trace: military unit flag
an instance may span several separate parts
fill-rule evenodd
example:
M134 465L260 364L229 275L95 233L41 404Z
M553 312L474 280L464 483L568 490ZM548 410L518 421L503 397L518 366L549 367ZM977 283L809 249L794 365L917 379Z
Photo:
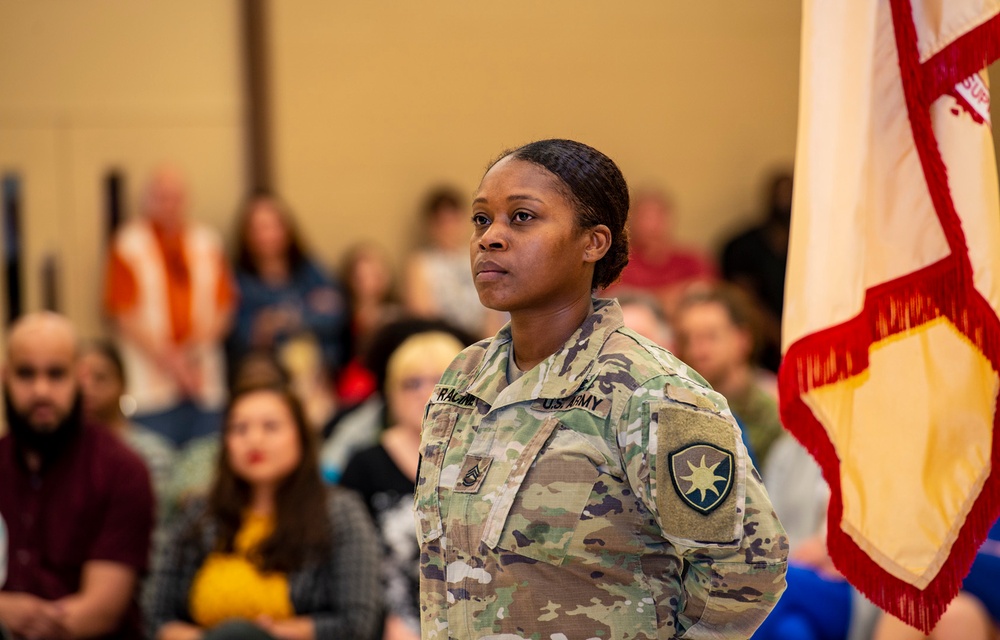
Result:
M782 420L819 462L831 490L827 538L834 564L855 587L886 611L924 631L932 628L958 591L979 546L1000 511L1000 450L997 407L1000 361L1000 205L990 123L987 65L1000 55L1000 0L858 0L847 2L804 0L798 145L783 327L783 362L779 377Z

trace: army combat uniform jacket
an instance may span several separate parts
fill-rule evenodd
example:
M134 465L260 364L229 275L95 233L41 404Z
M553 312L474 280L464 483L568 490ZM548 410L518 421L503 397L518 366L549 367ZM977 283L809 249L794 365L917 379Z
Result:
M421 554L421 624L423 640L474 639L614 640L749 637L776 602L785 585L787 541L723 398L677 358L624 327L617 301L594 300L595 311L559 351L508 385L506 374L511 343L509 328L461 353L435 388L425 416L415 502Z

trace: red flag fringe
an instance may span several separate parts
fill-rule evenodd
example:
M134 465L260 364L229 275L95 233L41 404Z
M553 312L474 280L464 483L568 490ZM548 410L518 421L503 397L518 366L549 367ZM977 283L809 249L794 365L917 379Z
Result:
M788 350L780 372L782 422L816 458L831 489L828 525L828 547L838 569L857 588L880 607L926 633L931 630L957 592L989 528L1000 511L1000 473L991 473L965 521L946 563L923 591L902 581L878 566L839 525L843 515L838 456L824 429L801 398L807 391L862 373L867 367L870 344L944 316L975 343L984 352L995 370L1000 371L1000 327L991 308L977 292L969 307L962 302L972 283L960 284L962 270L951 256L920 271L869 291L862 312L850 321L797 342ZM992 468L1000 471L1000 437L992 442ZM994 407L994 433L1000 434L1000 403Z

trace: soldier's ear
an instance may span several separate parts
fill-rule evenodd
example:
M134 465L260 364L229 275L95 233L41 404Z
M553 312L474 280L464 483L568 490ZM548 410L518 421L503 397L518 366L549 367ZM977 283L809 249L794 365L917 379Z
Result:
M612 235L610 230L605 224L598 224L584 231L587 237L587 243L584 249L584 263L595 263L601 259L608 251L610 247L612 239Z

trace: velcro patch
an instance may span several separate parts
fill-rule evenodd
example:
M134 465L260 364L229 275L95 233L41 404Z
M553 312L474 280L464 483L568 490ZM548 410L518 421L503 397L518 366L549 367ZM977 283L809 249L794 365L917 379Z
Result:
M492 463L492 457L486 456L480 456L466 455L461 468L458 480L454 489L455 493L478 493L481 486Z
M665 402L650 404L650 429L656 428L656 501L665 535L678 539L719 544L726 544L739 540L742 528L742 490L738 490L744 478L744 470L737 457L738 437L736 428L725 417L686 405Z
M475 396L465 392L461 392L452 387L441 385L437 385L432 393L430 401L431 404L450 404L455 406L464 407L474 406L476 401Z
M667 397L673 400L696 407L713 411L717 408L713 404L707 397L696 393L692 390L681 386L671 384L667 384L664 390Z
M542 398L534 401L531 406L532 410L543 412L561 412L573 409L582 409L601 418L605 418L609 415L611 407L610 399L598 393L581 392L574 395L557 399Z

